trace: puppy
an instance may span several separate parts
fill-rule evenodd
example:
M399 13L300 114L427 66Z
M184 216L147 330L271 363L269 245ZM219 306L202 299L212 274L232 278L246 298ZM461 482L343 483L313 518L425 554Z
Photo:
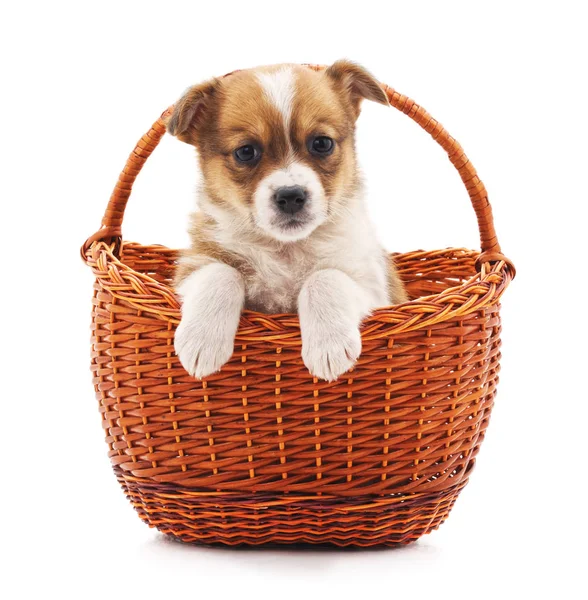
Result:
M191 230L192 246L180 257L175 286L183 299L182 318L175 335L175 349L185 370L199 379L218 371L231 357L241 312L244 308L269 313L299 312L302 340L302 359L312 375L332 382L353 366L361 351L360 323L373 309L407 301L405 290L376 237L364 205L361 176L356 162L354 132L363 98L388 105L387 96L376 80L362 67L347 61L339 61L321 72L308 67L286 64L240 71L191 87L177 104L167 124L168 132L197 148L203 178L198 198L201 211L194 215Z

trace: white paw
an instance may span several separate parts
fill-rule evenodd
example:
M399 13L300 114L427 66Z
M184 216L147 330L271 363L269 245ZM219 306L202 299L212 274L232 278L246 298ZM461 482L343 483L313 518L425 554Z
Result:
M216 324L202 320L196 317L183 318L176 331L174 343L176 352L185 370L191 375L200 379L219 371L224 364L231 358L234 350L234 333L230 331L224 331Z
M315 322L312 328L308 328L302 332L303 343L302 350L302 356L304 363L313 376L329 381L334 381L353 366L361 353L362 346L360 332L356 326L332 322Z
M234 341L244 300L244 286L240 274L230 266L219 263L213 263L200 268L185 279L178 287L178 292L183 296L182 319L176 331L174 341L176 353L186 371L196 378L201 379L220 370L223 365L231 358L234 350Z

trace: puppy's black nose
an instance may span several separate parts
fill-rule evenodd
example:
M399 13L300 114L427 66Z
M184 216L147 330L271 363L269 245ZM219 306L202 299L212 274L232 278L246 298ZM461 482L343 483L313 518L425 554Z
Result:
M278 189L275 194L275 201L279 209L283 212L289 214L294 214L302 209L307 199L307 192L302 186L290 186L288 187L283 187Z

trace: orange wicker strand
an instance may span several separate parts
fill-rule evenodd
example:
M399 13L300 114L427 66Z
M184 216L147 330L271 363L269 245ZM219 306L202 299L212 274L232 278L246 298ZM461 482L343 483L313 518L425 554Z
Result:
M120 176L105 213L100 230L85 242L81 254L95 275L92 321L92 372L111 461L122 488L143 521L186 542L235 544L304 543L366 546L406 544L439 527L449 513L469 477L486 430L496 394L500 355L500 297L514 276L514 265L501 253L485 188L459 144L424 110L408 98L383 85L392 106L408 115L442 146L462 178L478 219L482 252L457 248L396 254L392 257L413 301L375 311L362 326L363 353L348 377L332 383L312 379L302 362L299 322L296 315L243 312L232 359L220 372L200 382L187 375L173 351L174 330L180 319L180 304L171 286L178 252L164 247L122 242L121 225L134 180L165 131L166 111L137 145Z

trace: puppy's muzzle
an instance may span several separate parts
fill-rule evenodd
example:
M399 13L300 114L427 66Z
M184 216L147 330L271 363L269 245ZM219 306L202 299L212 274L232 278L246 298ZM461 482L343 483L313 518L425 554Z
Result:
M304 206L307 200L307 192L302 186L291 186L287 187L280 187L275 193L274 200L279 210L286 214L292 215L300 211Z

